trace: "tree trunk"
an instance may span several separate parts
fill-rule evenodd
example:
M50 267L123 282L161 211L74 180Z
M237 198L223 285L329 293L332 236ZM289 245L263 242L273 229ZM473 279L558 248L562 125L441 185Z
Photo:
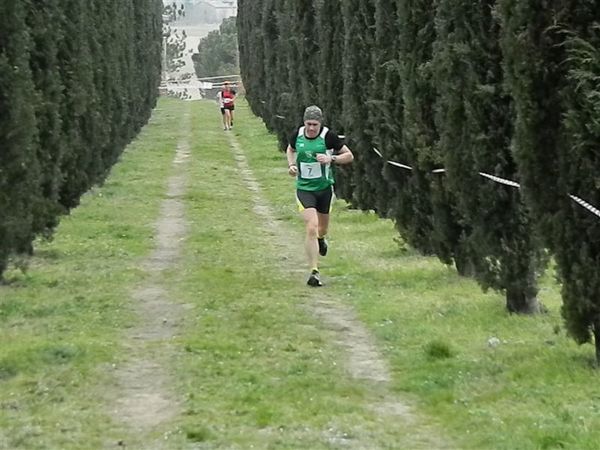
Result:
M526 288L522 288L508 287L506 291L506 305L509 312L519 314L527 314L531 315L546 312L546 311L542 304L541 304L534 293L532 296L532 289ZM534 289L533 292L537 292Z
M475 278L476 274L476 267L471 258L465 251L460 252L460 248L454 256L454 261L455 267L459 275L465 277L471 278Z

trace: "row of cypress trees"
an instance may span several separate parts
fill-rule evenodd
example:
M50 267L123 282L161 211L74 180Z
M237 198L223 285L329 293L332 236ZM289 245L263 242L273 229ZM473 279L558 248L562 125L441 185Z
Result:
M13 0L0 2L0 278L11 255L31 252L35 236L51 234L60 217L78 204L81 195L96 183L102 182L126 145L147 121L155 104L160 80L162 25L162 2L158 0L107 0L97 1L75 0Z
M306 104L321 104L329 124L345 138L357 157L351 168L340 170L336 192L355 206L393 219L403 238L413 247L455 266L460 273L474 277L484 289L492 288L505 293L508 311L520 313L540 313L537 281L552 253L556 260L562 285L563 313L569 332L581 344L595 336L597 358L600 348L600 218L573 202L570 193L600 206L600 152L598 148L600 125L600 9L594 0L462 0L238 0L238 34L241 70L250 106L279 137L282 147L291 129L298 124ZM485 179L480 172L520 182L520 189ZM410 171L385 163L387 159L410 166Z

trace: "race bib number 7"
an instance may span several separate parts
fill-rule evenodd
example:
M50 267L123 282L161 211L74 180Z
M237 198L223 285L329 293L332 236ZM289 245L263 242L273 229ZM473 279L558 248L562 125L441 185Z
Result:
M311 179L320 178L322 175L322 165L318 162L310 163L306 163L300 162L300 177L306 179Z

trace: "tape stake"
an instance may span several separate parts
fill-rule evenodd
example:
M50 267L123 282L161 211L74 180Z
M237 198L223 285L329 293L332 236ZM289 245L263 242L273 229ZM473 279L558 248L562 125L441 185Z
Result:
M583 207L597 216L600 217L600 210L597 208L588 203L582 199L576 196L569 194L569 197L575 201L577 203Z
M387 163L395 166L398 167L409 170L412 170L412 167L399 163L392 161L386 161Z
M383 156L379 151L377 148L373 147L373 151L381 158L383 158Z
M495 182L517 188L521 188L520 187L519 183L506 179L502 178L489 174L481 172L479 172L480 175L489 179Z

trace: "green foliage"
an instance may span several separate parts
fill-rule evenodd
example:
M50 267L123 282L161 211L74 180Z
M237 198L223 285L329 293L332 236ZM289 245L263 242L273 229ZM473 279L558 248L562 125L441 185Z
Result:
M485 289L492 287L506 294L508 311L530 313L540 311L536 300L537 290L536 279L543 267L543 254L519 191L512 187L497 185L477 175L480 171L511 179L519 178L510 149L513 115L512 102L503 85L502 56L499 44L499 23L493 13L494 2L488 1L462 4L459 8L454 2L442 0L437 15L437 38L434 48L435 79L440 93L436 100L436 121L440 135L438 147L444 160L447 184L455 200L456 212L463 226L459 230L464 263L469 265L472 274Z
M266 70L260 84L257 88L256 93L263 108L263 117L271 130L277 134L281 150L286 147L291 128L296 125L292 115L293 105L296 100L295 96L299 95L299 86L290 81L291 72L290 63L296 66L292 61L288 61L290 39L282 39L291 25L290 21L293 16L282 13L288 6L285 1L271 0L264 0L262 8L262 16L260 22L260 28L264 33L258 45L257 57L262 57L261 65L272 69Z
M435 89L430 80L430 62L434 32L432 20L434 11L429 2L404 0L397 2L398 70L398 80L402 87L402 103L401 116L395 118L401 122L400 133L397 137L399 144L383 150L387 158L410 166L414 169L410 173L403 169L396 169L391 175L395 181L394 186L398 188L394 193L391 206L393 219L404 238L414 247L427 254L433 254L433 211L428 172L437 166L431 160L431 152L435 139L435 130L430 108Z
M213 436L213 432L209 428L201 426L196 427L188 429L185 433L188 440L192 442L204 442L210 440Z
M336 194L363 209L371 209L376 202L374 190L372 186L378 179L376 172L372 178L366 175L366 161L373 156L371 136L372 123L365 106L370 99L368 88L372 70L372 55L375 5L373 1L346 0L341 3L341 11L343 20L344 40L341 69L343 73L343 87L341 120L343 130L347 130L346 142L355 154L355 159L352 170L339 170L336 183Z
M317 53L318 75L318 82L316 86L319 104L322 108L329 124L334 129L344 134L342 121L344 78L343 59L345 36L343 20L331 20L342 16L342 0L328 0L317 6L317 21L316 25L318 42L326 42L328 45L320 45Z
M600 360L600 280L597 268L600 261L600 224L597 218L571 201L569 194L582 196L597 205L599 201L597 168L599 161L596 150L598 134L597 80L600 73L599 54L596 50L599 41L597 25L598 18L597 3L589 1L545 2L506 1L499 2L504 31L502 40L508 84L514 99L516 112L514 144L513 148L526 198L547 243L555 255L558 272L562 282L564 304L562 310L568 330L578 343L589 342L594 334L597 359Z
M514 101L515 116L514 124L513 154L519 168L520 182L526 199L547 242L552 239L554 225L558 224L555 214L569 202L565 186L558 183L560 176L558 169L561 113L560 93L564 80L564 49L559 45L562 40L558 29L549 26L554 22L556 12L543 1L502 0L497 4L502 23L501 46L507 86ZM547 188L548 183L553 185L552 189Z
M36 102L35 88L29 63L32 44L26 23L26 15L27 5L21 1L15 2L1 2L0 7L0 105L0 201L0 277L6 266L9 255L16 252L24 253L29 251L34 231L32 205L42 203L41 186L42 171L37 153L38 135L36 120Z
M598 173L600 158L597 148L600 137L600 92L599 88L600 72L600 26L595 22L580 31L565 33L565 46L567 53L567 86L564 93L565 109L564 121L565 143L561 153L561 175L570 192L595 205L600 205L600 177ZM568 329L578 342L587 342L594 333L597 351L600 351L600 322L597 318L600 313L600 275L597 269L600 259L600 222L597 217L577 206L573 206L570 214L565 216L560 235L560 245L556 250L560 273L563 280L563 313Z
M366 103L368 110L370 129L369 137L372 148L364 147L364 152L362 159L367 177L373 189L374 201L370 207L383 217L389 217L393 199L397 193L392 194L389 187L401 188L394 182L394 175L399 173L397 169L389 166L373 151L374 147L381 153L387 156L392 149L398 146L399 141L397 137L401 135L402 123L399 119L402 115L402 86L399 80L399 66L397 43L388 37L397 34L397 8L395 0L377 0L375 4L375 27L372 59L373 65L372 74L368 86L368 96ZM405 181L407 177L398 177L399 182Z
M238 38L238 42L240 65L240 72L244 81L244 87L246 92L246 96L254 113L262 117L266 110L263 101L265 101L262 97L265 85L265 71L263 37L263 31L258 25L264 16L263 9L265 4L265 0L238 0L238 17L236 22ZM272 122L266 123L268 128L271 128Z
M446 359L451 357L453 353L448 343L438 340L433 340L426 344L424 349L427 356L432 359Z
M206 77L239 73L239 60L237 44L237 38L236 17L231 17L223 20L218 30L212 31L205 37L201 39L198 48L198 52L192 55L195 70L197 77Z
M64 39L64 29L52 25L61 22L63 13L56 4L46 3L30 10L27 19L27 26L31 31L32 43L30 57L30 65L37 98L35 103L38 134L37 157L41 171L40 183L41 193L41 202L34 207L33 228L35 233L49 234L56 225L59 214L64 211L59 202L59 187L61 183L61 163L66 145L64 141L62 121L60 108L64 100L64 87L59 64L59 48L57 44Z
M0 190L0 277L12 255L31 253L35 235L50 236L61 215L78 205L81 195L93 185L102 182L128 142L132 139L148 119L156 101L160 72L161 37L160 30L162 6L160 0L110 1L92 3L81 0L65 0L33 3L28 0L13 1L0 5L0 97L2 105L0 116Z

